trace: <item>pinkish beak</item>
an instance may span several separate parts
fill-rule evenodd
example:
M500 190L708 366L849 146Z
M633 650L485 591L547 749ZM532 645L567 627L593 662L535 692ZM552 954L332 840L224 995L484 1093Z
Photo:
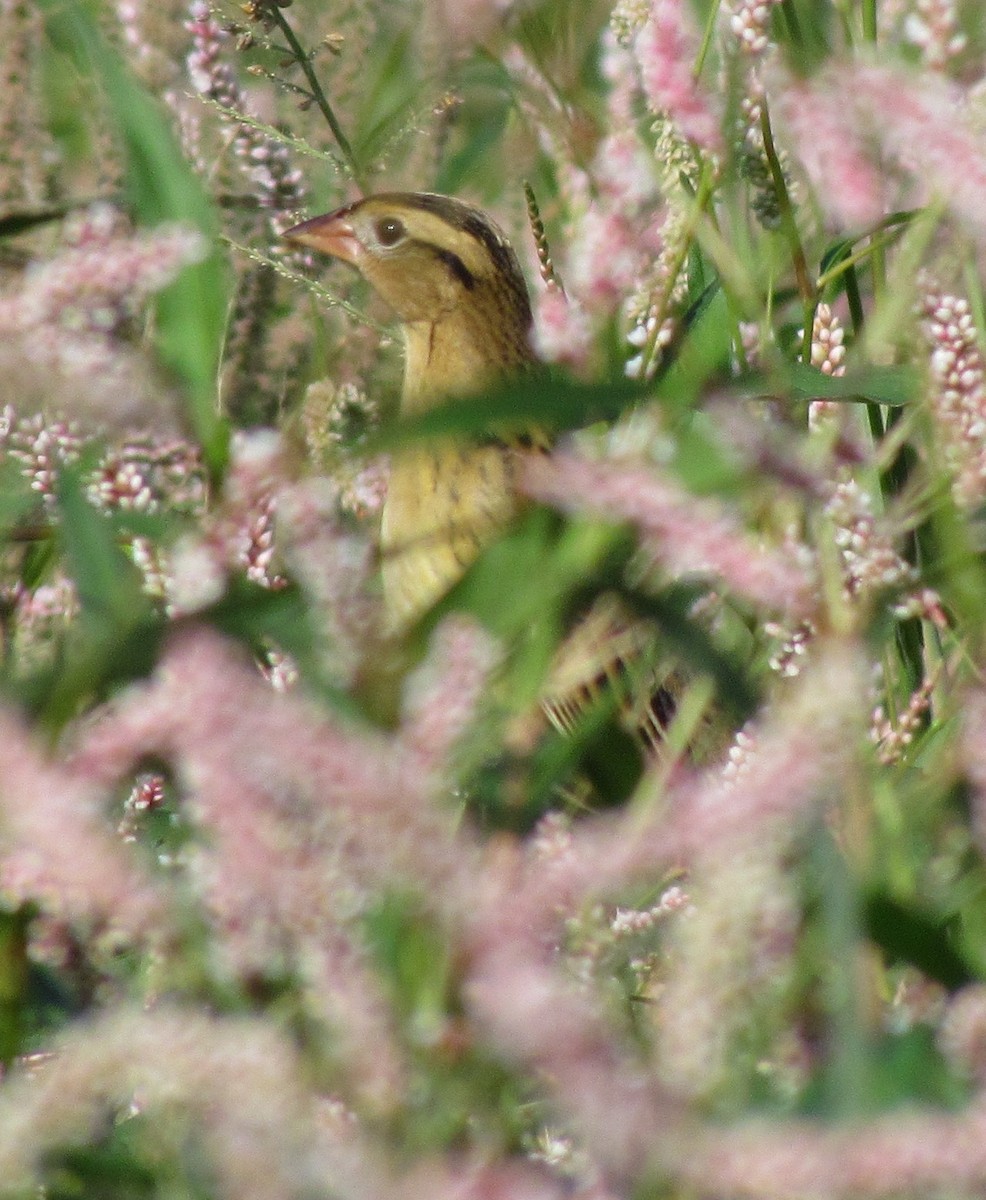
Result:
M283 233L283 237L357 266L363 249L348 218L352 206L347 206L331 213L313 218L290 228Z

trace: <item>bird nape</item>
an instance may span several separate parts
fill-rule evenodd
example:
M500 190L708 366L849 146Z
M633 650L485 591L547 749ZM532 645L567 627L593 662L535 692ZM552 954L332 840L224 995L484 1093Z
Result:
M353 265L399 318L406 352L400 412L413 415L450 398L469 396L531 368L536 363L530 344L532 315L527 287L516 255L499 227L480 209L457 199L437 194L392 192L370 196L290 228L283 236ZM515 485L516 450L506 443L445 440L403 449L393 458L381 523L381 568L387 633L395 637L409 629L455 585L478 556L507 527L524 505ZM606 595L560 649L541 704L554 726L571 729L574 715L597 695L599 681L624 675L622 655L654 636L626 614ZM633 701L639 735L649 749L659 740L674 702L663 687L657 703Z

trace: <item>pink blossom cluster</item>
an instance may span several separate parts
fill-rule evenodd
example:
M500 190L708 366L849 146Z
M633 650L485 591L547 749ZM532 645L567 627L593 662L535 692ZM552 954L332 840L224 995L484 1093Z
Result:
M913 177L922 199L940 198L979 240L986 234L986 221L980 200L986 181L986 156L981 137L971 120L966 98L960 91L927 74L918 77L895 68L873 64L842 67L832 78L831 104L843 96L850 98L857 127L854 143L862 147L865 135L874 136L885 151Z
M811 364L828 376L837 377L845 375L845 331L839 318L825 302L817 304L813 320L810 357ZM815 400L809 404L809 428L819 429L826 420L838 419L845 410L837 401Z
M426 777L446 768L456 745L475 717L483 692L499 656L491 638L482 628L463 618L450 618L443 623L436 632L429 661L416 673L404 698L404 738L416 762L416 770Z
M0 327L10 331L32 330L39 338L47 328L57 327L64 337L104 337L118 332L133 320L148 297L171 282L181 268L202 258L206 248L200 233L182 226L162 226L150 233L133 235L124 230L120 214L108 205L97 205L65 223L64 248L59 255L32 263L16 296L0 296Z
M824 211L831 214L838 223L852 229L866 227L879 219L885 211L886 181L859 136L852 106L846 103L845 83L828 77L809 82L787 76L775 69L768 77L767 84L772 103L772 111L789 154L802 166Z
M973 788L973 831L981 851L986 847L986 696L980 687L969 691L963 698L963 736L961 744L962 766Z
M228 115L224 119L233 132L233 149L261 207L271 211L271 220L276 234L295 222L305 205L306 192L301 171L291 166L290 153L284 143L273 139L254 127ZM212 14L207 0L192 0L187 28L192 35L194 45L188 56L188 72L192 85L199 94L236 113L250 113L250 104L224 54L230 39Z
M330 677L342 684L352 684L379 628L380 615L371 580L377 563L372 540L362 531L349 528L342 516L345 506L338 484L328 479L314 479L279 485L274 497L276 512L276 544L288 570L310 602L312 617L323 637L322 662Z
M904 560L894 547L885 529L881 528L873 511L872 497L854 480L848 479L835 484L825 510L835 527L835 542L840 552L846 596L852 599L887 588L915 587L918 580L916 569Z
M708 152L717 153L722 149L721 119L714 98L701 88L693 75L699 48L698 35L692 25L690 10L683 0L651 0L649 15L634 39L633 48L639 67L644 93L652 110L669 116L684 135Z
M6 1083L0 1098L0 1171L7 1185L28 1191L39 1185L44 1157L70 1140L83 1141L96 1136L110 1104L129 1111L129 1118L146 1114L165 1138L187 1136L192 1121L218 1177L216 1194L229 1200L289 1200L314 1187L328 1163L319 1161L315 1120L297 1051L269 1024L253 1018L214 1018L201 1011L164 1006L152 1013L128 1006L102 1013L61 1038L46 1062Z
M525 460L521 480L524 491L536 498L571 511L592 511L607 519L630 521L637 527L645 552L674 577L699 575L719 581L737 594L770 611L802 616L811 611L815 603L815 573L791 557L757 546L728 512L710 501L699 501L652 465L594 460L569 451Z
M64 248L53 256L31 262L17 286L0 289L0 366L19 397L18 406L24 414L42 410L86 417L111 426L155 425L163 423L161 389L142 357L122 339L130 333L148 298L171 282L184 266L199 261L206 250L200 233L184 226L163 226L149 233L125 233L118 212L106 205L98 205L66 223Z
M213 636L198 631L176 639L151 683L123 698L82 736L73 759L75 773L90 786L110 787L150 754L172 765L188 819L205 835L184 851L182 871L206 907L217 938L217 962L244 979L295 966L302 970L312 1001L341 1040L341 1053L366 1096L378 1103L400 1085L401 1053L392 1040L386 1006L350 926L379 888L404 880L440 905L455 905L473 872L475 850L454 840L451 816L437 800L439 765L469 717L454 686L482 669L475 636L450 630L445 650L447 673L415 684L408 719L395 738L327 716L307 699L273 692L252 666Z
M822 302L817 305L813 321L811 344L811 364L826 374L835 377L845 374L845 355L846 349L844 343L845 332L841 321L828 304Z
M103 792L81 775L62 764L48 762L42 750L19 721L8 712L1 714L0 777L3 781L0 844L0 889L8 903L39 901L50 914L93 931L114 928L137 938L165 931L167 920L161 893L122 846L105 820Z
M767 82L791 154L803 164L822 209L849 228L870 225L881 217L889 205L940 199L980 240L985 230L979 198L986 179L986 159L970 108L968 95L927 73L920 75L880 63L850 62L825 69L806 84L774 70ZM891 161L910 178L910 191L889 189L893 174L885 168Z
M108 448L89 483L89 495L100 507L160 511L163 507L173 512L200 514L205 510L206 484L200 453L192 443L183 440L133 437L116 446Z
M39 413L19 419L8 405L3 413L3 448L12 460L20 464L25 478L29 481L31 489L44 497L48 503L52 500L59 471L63 465L73 462L77 459L83 444L83 439L77 425L60 421L48 421Z
M356 1095L386 1109L405 1086L403 1055L346 915L359 913L374 886L411 879L441 913L462 955L468 1028L504 1056L538 1073L580 1148L579 1181L621 1190L655 1168L695 1185L760 1198L798 1195L805 1177L788 1152L793 1144L835 1195L875 1195L914 1182L955 1178L954 1148L977 1127L977 1111L863 1123L842 1134L800 1124L704 1124L682 1093L631 1053L593 992L569 976L558 935L572 914L624 883L730 856L738 843L779 848L836 797L861 724L859 663L848 646L821 646L810 678L752 732L746 769L725 783L717 769L672 785L668 805L589 819L570 829L561 854L504 842L482 846L453 819L426 776L413 769L427 725L439 755L447 751L449 729L413 717L394 738L356 729L303 701L271 693L253 669L213 636L190 630L173 643L152 682L124 697L79 737L72 773L96 797L150 753L171 762L191 819L207 834L190 849L183 871L204 900L229 969L249 975L275 966L285 954L301 969L321 1017L338 1032L340 1058ZM236 1168L257 1170L253 1156L228 1161L226 1136L240 1136L254 1109L244 1078L263 1087L265 1196L286 1171L290 1189L314 1161L347 1196L388 1178L380 1149L358 1121L312 1127L311 1096L269 1026L245 1026L228 1042L226 1019L182 1016L177 1039L166 1004L139 1018L123 1008L58 1046L50 1067L20 1078L0 1100L4 1114L46 1115L27 1137L0 1137L0 1157L16 1179L31 1179L50 1137L86 1130L93 1095L109 1095L157 1113L164 1079L173 1098L201 1098L210 1157L237 1195L254 1195ZM683 1086L695 1065L674 1048L710 1046L695 1036L714 1017L736 1020L736 996L786 954L786 909L763 863L736 857L729 895L736 935L729 940L731 990L704 991L701 1005L675 1004L678 1033L663 1053ZM63 781L8 728L0 791L46 823ZM410 708L441 714L474 654L475 642L464 628L448 631L449 672L437 672ZM496 1195L561 1199L566 1185L500 1159ZM417 1168L437 1196L456 1178L463 1195L463 1164L446 1158ZM719 959L676 956L670 1000ZM91 846L84 865L87 889L106 887L106 848ZM64 887L49 840L37 849L59 897ZM674 922L688 917L677 893L657 905ZM978 1156L960 1169L962 1179L979 1179ZM267 1077L249 1064L259 1048ZM709 935L719 927L707 909ZM67 1107L53 1105L55 1088Z
M968 39L961 27L959 10L955 0L915 0L914 7L907 15L904 22L904 36L908 42L919 48L924 63L930 68L937 70L946 70L960 57L967 47Z
M744 54L754 56L762 55L769 45L769 27L773 10L780 0L736 0L724 10L730 32Z
M953 475L953 488L957 502L966 507L979 502L986 491L986 391L983 359L969 303L964 297L946 292L927 280L920 304L921 324L930 355L929 370L928 405L940 432L946 463Z
M541 357L584 371L591 364L597 323L617 312L663 248L655 178L633 134L619 134L602 142L595 161L599 174L596 194L583 196L573 208L569 223L572 238L560 272L565 290L547 287L538 295L534 343Z
M242 570L249 579L266 587L282 587L284 580L274 567L274 527L277 489L283 476L283 447L277 435L269 430L238 434L233 440L232 461L226 479L221 503L212 510L203 523L202 536L180 544L176 554L169 592L175 611L193 611L217 598L222 589L221 581L229 570ZM202 590L196 593L196 578Z
M557 287L542 289L537 298L533 339L535 350L544 361L560 363L575 371L587 370L591 358L594 335L593 322L581 304Z
M937 672L929 675L912 694L906 706L895 721L890 719L881 704L874 710L870 737L876 748L878 761L885 766L900 761L922 724L928 719L934 690L939 681Z
M652 153L633 129L633 111L639 86L637 65L632 54L610 30L604 37L601 68L611 87L607 100L611 130L600 141L587 170L569 165L564 174L568 243L559 272L565 291L550 286L541 292L536 303L535 344L540 356L584 372L591 366L596 327L626 305L627 298L641 289L641 280L647 280L645 309L654 286L650 278L660 271L665 243L666 214L659 189L659 173Z

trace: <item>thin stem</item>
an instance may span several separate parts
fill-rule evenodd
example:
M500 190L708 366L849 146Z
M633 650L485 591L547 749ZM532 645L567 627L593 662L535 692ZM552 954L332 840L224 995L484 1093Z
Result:
M714 171L710 162L704 162L698 187L668 266L661 305L665 311L658 314L641 354L642 365L641 378L647 379L656 355L662 320L665 315L668 301L686 260L702 214L708 205L713 191Z
M760 126L763 139L764 151L775 189L782 226L789 245L799 293L802 300L804 312L803 362L810 362L812 329L816 299L816 291L811 281L807 260L800 238L794 213L783 172L772 136L772 131L766 102L762 101L760 109Z
M564 287L556 271L550 255L550 249L533 186L525 180L523 185L527 207L528 218L538 259L541 277L547 287L559 290L564 294Z
M697 79L701 74L709 51L716 26L721 0L717 0L714 4L710 5L709 15L704 29L702 42L693 69L693 77Z
M767 104L761 103L760 125L763 138L765 155L776 191L782 224L790 246L799 293L805 303L814 304L815 289L811 282L807 261L801 241L782 169L773 139Z
M266 10L278 25L288 44L292 54L305 76L311 91L311 95L329 125L350 174L361 190L364 190L360 171L350 144L319 82L310 58L297 38L282 9L276 4L270 4Z
M864 38L874 44L877 40L877 7L876 0L862 0L861 9L862 26Z
M787 23L789 34L793 45L799 49L803 46L804 40L796 10L790 0L782 0L781 10Z
M877 248L882 249L896 242L902 234L901 228L887 229L883 234L874 234L865 245L861 245L849 255L837 262L820 276L816 282L817 289L821 291L842 274L855 268L861 262L871 257Z

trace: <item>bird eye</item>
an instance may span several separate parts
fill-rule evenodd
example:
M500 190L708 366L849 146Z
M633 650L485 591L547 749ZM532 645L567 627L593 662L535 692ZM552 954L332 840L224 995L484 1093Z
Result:
M386 217L377 221L374 228L377 239L382 246L389 247L395 246L406 234L404 224L398 219L393 217Z

